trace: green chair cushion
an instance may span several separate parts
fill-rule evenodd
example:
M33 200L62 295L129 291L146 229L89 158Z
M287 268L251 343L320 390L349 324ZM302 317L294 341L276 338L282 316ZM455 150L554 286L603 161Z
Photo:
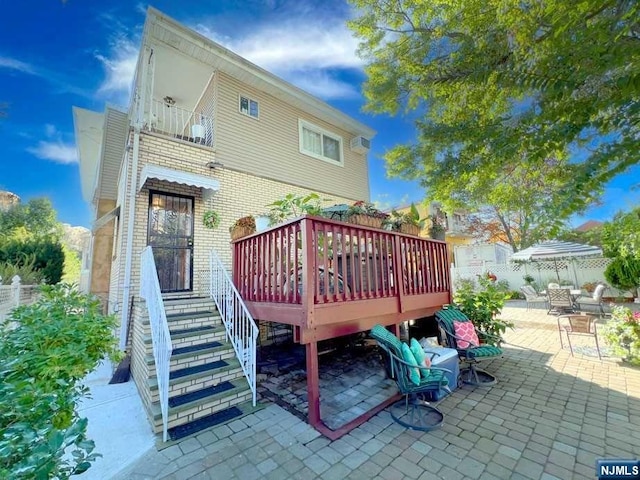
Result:
M406 362L417 367L419 366L414 355L408 345L404 343L401 344L402 359ZM410 380L414 385L418 386L421 384L420 375L420 369L408 367L408 376Z
M375 339L382 342L389 347L394 354L400 358L402 358L402 352L401 348L402 342L392 333L383 326L378 324L373 327L370 332L370 335Z
M421 367L420 370L421 377L426 378L429 376L430 359L427 359L426 355L423 348L415 338L410 338L410 349L413 354L418 365Z
M484 345L477 347L468 349L466 352L467 356L471 358L482 357L489 357L502 355L502 350L498 347L493 346L489 345Z

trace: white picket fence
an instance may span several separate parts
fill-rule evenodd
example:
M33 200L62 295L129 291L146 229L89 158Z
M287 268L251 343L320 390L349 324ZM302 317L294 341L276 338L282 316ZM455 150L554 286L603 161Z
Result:
M523 276L528 275L532 276L537 284L544 288L549 282L558 282L558 276L563 282L567 282L579 288L587 282L602 282L607 283L603 273L612 259L601 257L579 258L566 260L519 263L496 264L467 267L457 267L452 265L451 272L451 277L455 288L457 282L461 279L476 279L478 275L482 275L490 272L496 275L498 281L505 280L509 282L510 289L517 290L525 283ZM630 292L622 292L614 288L610 287L604 295L609 296L631 296Z
M38 290L38 285L22 285L20 277L16 275L12 279L12 283L9 285L0 285L0 323L5 321L12 309L20 305L32 303L37 298Z

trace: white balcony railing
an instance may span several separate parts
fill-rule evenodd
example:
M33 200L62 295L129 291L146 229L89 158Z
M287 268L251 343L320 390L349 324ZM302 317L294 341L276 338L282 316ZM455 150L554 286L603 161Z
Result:
M147 246L143 251L141 257L141 270L140 295L145 301L147 306L152 336L153 353L155 362L163 424L163 442L168 440L168 410L170 361L172 353L172 344L158 278L157 271L151 246Z
M214 301L220 313L229 340L232 344L238 359L252 392L253 405L256 406L256 347L259 330L256 324L218 255L212 249L210 261L210 295Z
M150 108L145 114L145 120L143 126L144 130L153 132L181 140L210 147L214 146L214 123L213 118L202 114L169 104L162 100L153 99L150 103Z

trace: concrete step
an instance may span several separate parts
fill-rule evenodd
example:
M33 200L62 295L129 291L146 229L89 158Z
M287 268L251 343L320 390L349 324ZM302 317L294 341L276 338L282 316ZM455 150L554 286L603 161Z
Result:
M228 342L213 341L185 347L175 348L173 351L170 362L170 370L176 370L209 362L233 357L235 353L232 346ZM145 358L146 363L149 367L149 373L155 375L155 360L152 353L148 353Z
M207 343L214 341L222 342L226 341L226 335L224 327L220 324L215 326L206 326L186 328L178 330L170 330L170 334L173 348L175 349ZM152 346L152 335L149 333L143 337L144 344ZM148 352L152 351L148 347Z
M179 369L170 372L169 385L169 395L172 396L180 395L215 385L223 381L234 380L241 377L244 378L241 366L235 356L228 358ZM157 378L154 373L148 380L148 384L150 391L152 403L158 401L159 396Z
M242 378L221 382L215 385L177 396L172 396L169 401L168 424L170 429L226 409L232 406L248 401L252 395L246 380ZM151 405L151 411L155 429L159 432L162 428L162 416L159 401Z

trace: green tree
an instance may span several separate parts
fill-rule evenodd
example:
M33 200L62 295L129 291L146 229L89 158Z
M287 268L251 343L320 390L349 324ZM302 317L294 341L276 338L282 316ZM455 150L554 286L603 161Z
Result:
M612 221L604 224L602 228L602 245L605 256L614 258L605 271L605 278L613 285L618 288L631 291L640 288L640 206L629 212L618 212Z
M21 240L46 238L59 240L61 236L61 226L57 220L57 214L48 198L37 198L31 200L25 204L18 204L11 207L6 212L0 212L0 240L15 239Z
M544 172L542 179L549 178L554 192L544 206L554 212L554 219L562 219L585 208L600 192L606 182L636 162L640 144L640 3L626 0L553 0L541 2L514 0L467 0L463 2L415 0L351 0L360 13L349 25L361 40L360 53L367 63L364 90L367 111L394 114L401 112L416 114L417 142L392 148L385 156L389 175L420 180L430 198L440 201L451 211L471 197L475 204L481 192L492 199L486 205L495 205L496 197L520 200L517 208L529 208L530 198L519 199L517 194L530 194L519 187L528 174Z

